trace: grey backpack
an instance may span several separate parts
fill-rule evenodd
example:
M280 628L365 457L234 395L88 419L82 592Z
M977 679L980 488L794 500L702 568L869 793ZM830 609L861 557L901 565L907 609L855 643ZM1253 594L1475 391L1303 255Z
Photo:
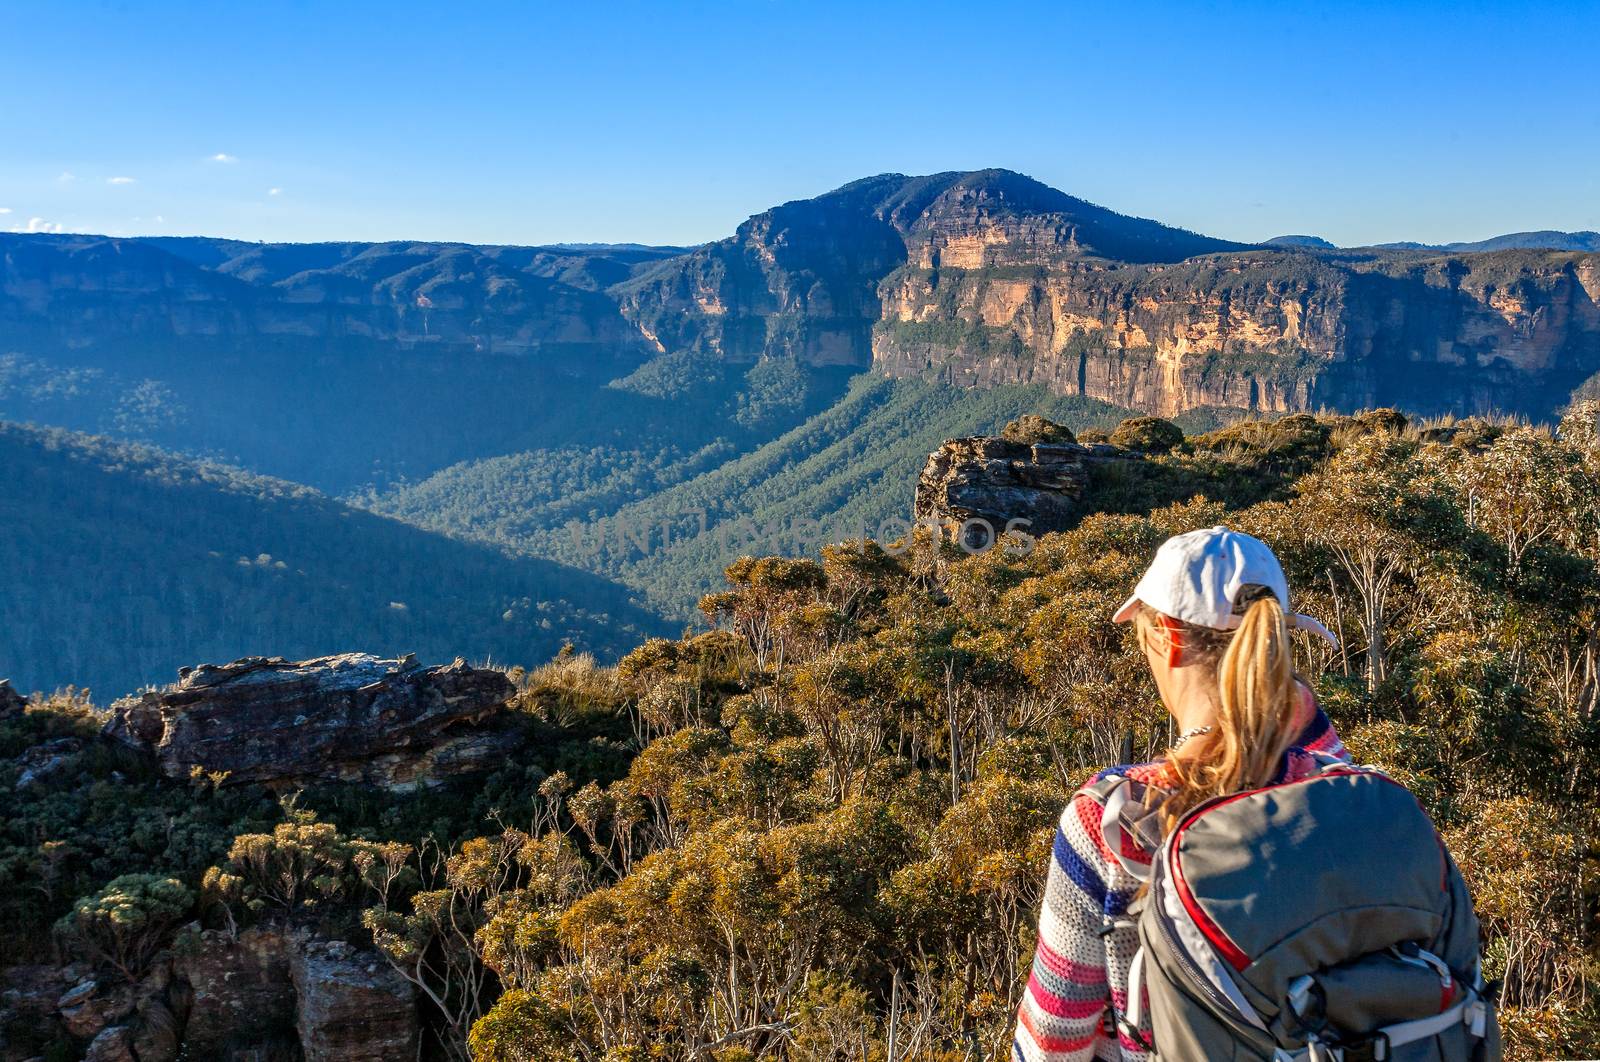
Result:
M1148 883L1136 917L1141 947L1130 968L1129 1012L1118 1019L1122 1032L1141 1044L1141 987L1148 991L1154 1053L1163 1062L1322 1062L1499 1060L1500 1047L1493 1007L1480 973L1478 924L1465 883L1432 824L1410 792L1381 772L1328 758L1311 777L1210 800L1187 812L1156 848L1149 834L1158 815L1129 816L1129 785L1112 775L1096 786L1105 805L1102 827L1110 852L1127 853L1126 840L1156 854L1149 867L1123 858L1124 867Z

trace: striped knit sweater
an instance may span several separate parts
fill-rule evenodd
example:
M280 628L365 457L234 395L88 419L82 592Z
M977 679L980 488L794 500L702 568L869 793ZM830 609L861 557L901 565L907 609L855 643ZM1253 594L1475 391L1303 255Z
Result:
M1013 1062L1088 1062L1093 1059L1143 1062L1150 1056L1116 1027L1116 1016L1126 1012L1129 966L1138 946L1137 930L1124 918L1140 884L1107 849L1100 826L1102 806L1092 793L1080 789L1062 815L1054 843L1032 972L1019 1011L1013 1047ZM1304 724L1300 735L1287 754L1279 781L1305 777L1318 768L1313 753L1349 758L1328 718L1302 687ZM1144 799L1148 790L1171 787L1164 759L1150 763L1113 767L1095 776L1091 783L1114 773L1132 781L1131 798L1152 807L1160 801ZM1148 863L1153 855L1128 846L1123 854L1132 861ZM1142 1004L1141 1038L1150 1043L1149 1007Z

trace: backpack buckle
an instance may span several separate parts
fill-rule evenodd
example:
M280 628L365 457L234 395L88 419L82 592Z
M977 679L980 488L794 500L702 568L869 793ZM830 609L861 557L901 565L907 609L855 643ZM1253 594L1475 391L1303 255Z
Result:
M1391 1044L1388 1034L1382 1031L1378 1031L1362 1039L1342 1044L1342 1056L1345 1062L1384 1062L1391 1057Z

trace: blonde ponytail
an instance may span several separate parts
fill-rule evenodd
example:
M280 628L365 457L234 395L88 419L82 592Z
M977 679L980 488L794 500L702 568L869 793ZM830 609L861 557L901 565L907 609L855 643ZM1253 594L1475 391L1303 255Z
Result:
M1216 657L1217 713L1213 731L1194 743L1194 755L1172 757L1168 764L1178 784L1161 808L1168 831L1183 813L1210 798L1266 785L1278 774L1284 753L1294 739L1298 700L1292 650L1285 614L1276 596L1268 592L1251 602L1238 629L1228 632L1182 625L1182 642L1187 651ZM1150 630L1151 618L1141 616L1140 631Z

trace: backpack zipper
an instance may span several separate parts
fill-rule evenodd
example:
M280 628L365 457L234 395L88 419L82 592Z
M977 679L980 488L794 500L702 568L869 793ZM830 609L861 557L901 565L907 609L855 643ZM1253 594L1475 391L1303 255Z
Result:
M1163 937L1179 966L1193 984L1197 986L1212 1004L1228 1012L1239 1013L1233 1001L1227 998L1194 963L1171 922L1170 918L1162 907L1157 891L1160 883L1153 880L1150 899L1155 903L1155 917Z

